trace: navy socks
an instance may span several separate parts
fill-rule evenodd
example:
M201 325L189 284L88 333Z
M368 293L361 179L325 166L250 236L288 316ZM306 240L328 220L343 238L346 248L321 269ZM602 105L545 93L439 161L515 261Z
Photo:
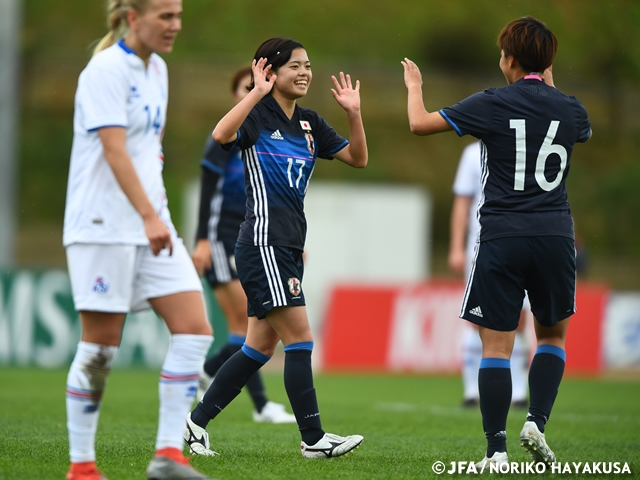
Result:
M319 410L313 380L311 361L313 342L297 342L284 347L285 355L284 380L286 391L298 424L302 439L307 445L315 445L324 435L321 425Z
M228 338L228 343L221 348L211 357L205 361L204 370L209 376L214 377L223 364L241 348L246 338L241 335L230 334ZM256 411L260 412L264 407L268 401L260 372L258 370L254 375L250 377L246 384L247 390L252 399Z
M563 376L566 358L565 351L558 347L550 345L540 345L537 349L531 364L529 372L530 403L527 420L535 422L540 432L544 433L544 428L549 417L558 392L558 389Z
M204 396L202 400L191 413L191 421L205 429L209 421L217 416L240 392L250 378L271 358L244 344L241 349L225 362L218 371L214 381Z
M509 359L491 358L482 358L480 365L478 380L480 403L484 431L487 439L487 457L491 458L495 452L506 452L506 425L512 394L512 383Z

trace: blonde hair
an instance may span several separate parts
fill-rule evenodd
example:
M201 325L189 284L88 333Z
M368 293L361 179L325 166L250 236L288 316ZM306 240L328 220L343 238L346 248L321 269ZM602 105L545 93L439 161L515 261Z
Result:
M121 38L125 36L128 30L127 15L128 11L133 9L140 13L144 12L148 7L149 0L108 0L107 13L107 25L109 32L98 42L93 51L92 56L116 43Z

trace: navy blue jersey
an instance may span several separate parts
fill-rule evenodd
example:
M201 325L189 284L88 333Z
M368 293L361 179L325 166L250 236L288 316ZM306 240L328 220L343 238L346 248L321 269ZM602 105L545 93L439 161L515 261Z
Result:
M267 94L253 109L240 127L236 142L224 146L225 150L237 146L242 150L242 156L245 167L245 181L247 196L247 206L245 219L240 228L238 243L259 246L284 246L303 250L307 230L304 212L304 199L317 157L332 159L332 155L348 145L348 141L339 135L316 112L296 105L293 117L289 119L272 96Z
M573 238L573 222L568 201L565 181L569 171L571 154L575 143L588 141L591 128L586 110L577 99L547 85L538 76L528 76L506 87L488 89L471 96L451 107L443 109L439 112L460 136L470 134L482 141L482 183L483 191L479 207L480 241L509 236L561 235Z
M201 163L202 170L201 193L198 228L196 238L201 239L208 238L213 241L230 239L234 243L237 238L240 225L244 219L246 207L246 196L244 182L244 169L239 148L225 150L209 136Z

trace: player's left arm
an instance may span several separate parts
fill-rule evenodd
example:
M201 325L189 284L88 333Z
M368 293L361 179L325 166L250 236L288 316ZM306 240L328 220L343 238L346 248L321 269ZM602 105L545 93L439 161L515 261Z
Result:
M404 68L404 78L408 93L408 116L411 132L417 135L429 135L449 131L453 129L449 123L442 116L439 112L428 112L424 105L422 87L422 76L418 66L412 61L406 58L401 62Z
M544 72L542 76L546 84L552 87L556 88L554 83L553 76L553 69L551 64ZM592 136L593 132L590 125L589 126L589 133L587 137L583 140L581 140L581 142L585 142L589 140Z
M360 105L360 93L359 95L360 84L357 79L354 89L350 75L340 72L340 83L334 75L332 78L335 88L331 90L334 97L340 106L345 110L348 119L350 132L348 145L332 155L343 162L355 168L364 168L368 162L368 151L365 132L362 119Z

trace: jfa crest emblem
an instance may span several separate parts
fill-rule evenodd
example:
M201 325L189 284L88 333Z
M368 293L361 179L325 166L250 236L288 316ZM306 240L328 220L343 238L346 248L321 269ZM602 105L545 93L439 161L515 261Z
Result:
M315 151L315 145L313 136L310 132L306 132L305 135L308 150L312 156L314 155Z
M301 292L301 282L296 278L289 278L287 283L288 283L290 293L295 296L298 296Z
M110 286L110 282L108 278L103 276L97 276L92 287L92 291L99 294L107 294L109 290Z

